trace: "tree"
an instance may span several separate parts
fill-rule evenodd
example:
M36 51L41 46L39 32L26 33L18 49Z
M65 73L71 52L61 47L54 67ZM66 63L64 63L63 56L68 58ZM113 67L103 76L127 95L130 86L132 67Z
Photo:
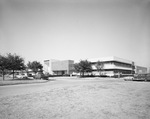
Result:
M81 76L82 67L81 69L81 66L78 64L80 63L75 63L74 66L75 71L79 73L80 73Z
M39 62L35 61L31 62L30 61L27 63L27 67L33 71L35 73L36 73L40 70L41 72L43 67L42 64Z
M95 67L96 65L97 70L99 73L100 76L101 74L101 72L104 66L104 65L101 61L97 61Z
M21 70L25 69L24 60L21 56L14 54L8 53L10 54L7 54L8 65L7 69L14 71L13 72L13 80L14 78L14 74L15 70Z
M5 71L8 67L8 58L7 60L6 56L4 56L0 55L0 69L2 73L3 79L4 81L5 77Z
M80 62L75 64L74 67L76 71L80 73L81 76L81 73L83 77L84 75L84 73L87 72L91 72L92 70L91 63L89 61L85 60L81 60Z

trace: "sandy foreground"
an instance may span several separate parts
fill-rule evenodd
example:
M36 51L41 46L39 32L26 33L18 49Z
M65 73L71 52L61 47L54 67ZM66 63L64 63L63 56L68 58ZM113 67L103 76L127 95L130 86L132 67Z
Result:
M5 95L0 95L0 119L150 119L150 82L141 82L125 81L117 79L108 79L106 78L102 79L98 78L84 79L75 79L77 78L72 79L66 78L68 79L57 79L54 81L41 84L37 84L31 85L27 84L26 91L23 91L22 86L14 87L20 89L16 94L10 95L12 93ZM4 94L5 90L11 89L9 85L8 88L6 86L4 89L0 87L0 94Z

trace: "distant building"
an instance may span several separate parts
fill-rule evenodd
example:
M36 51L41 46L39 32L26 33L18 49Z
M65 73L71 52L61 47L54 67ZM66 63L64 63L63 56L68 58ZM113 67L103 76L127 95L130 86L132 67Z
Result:
M112 57L96 58L92 59L88 59L88 62L89 60L92 64L93 74L95 75L99 75L97 71L96 66L95 66L97 61L99 61L103 63L103 65L101 73L103 75L111 76L118 75L131 75L135 73L134 68L135 70L135 66L133 61L127 60L120 58L112 56Z
M74 70L74 66L72 65L74 65L74 61L72 60L65 60L61 61L59 60L55 60L51 59L53 60L45 60L44 63L44 71L50 74L57 75L68 75L72 74Z
M103 75L111 76L120 75L132 75L136 73L147 73L147 68L145 67L135 65L135 62L133 61L128 60L120 58L113 56L112 57L96 58L92 59L88 59L89 62L90 60L92 67L92 74L95 75L99 75L99 73L96 68L96 62L99 61L103 63L103 65L101 73ZM50 74L59 75L68 75L73 73L74 71L75 73L74 66L74 61L72 60L65 60L61 61L59 60L55 60L51 59L53 60L45 60L44 63L44 71L50 73Z
M135 66L135 73L139 74L143 74L148 73L148 68L140 66Z
M150 67L148 67L148 69L147 73L150 73Z

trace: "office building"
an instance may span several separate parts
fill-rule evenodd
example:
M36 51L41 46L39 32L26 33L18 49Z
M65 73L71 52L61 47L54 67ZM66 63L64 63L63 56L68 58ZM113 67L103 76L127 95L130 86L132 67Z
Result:
M97 58L89 59L87 60L91 62L92 70L93 71L89 74L98 75L99 75L99 72L97 71L96 64L99 61L103 64L101 70L101 75L113 76L118 75L124 75L124 76L128 75L132 75L136 73L147 73L147 68L145 67L140 66L136 65L134 61L132 61L124 59L117 57L113 56L111 57ZM45 60L44 63L44 71L54 75L69 75L73 73L75 73L74 65L74 61L72 60L66 60L60 61L62 60L57 60L51 59L53 60Z

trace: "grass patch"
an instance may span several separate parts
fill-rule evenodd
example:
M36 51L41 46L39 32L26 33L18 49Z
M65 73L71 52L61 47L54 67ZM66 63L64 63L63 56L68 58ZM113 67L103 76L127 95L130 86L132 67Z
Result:
M33 79L27 79L29 78L25 79L12 79L8 80L0 81L0 86L11 85L25 84L39 83L44 83L48 81L49 80L39 80L35 79L37 80Z

